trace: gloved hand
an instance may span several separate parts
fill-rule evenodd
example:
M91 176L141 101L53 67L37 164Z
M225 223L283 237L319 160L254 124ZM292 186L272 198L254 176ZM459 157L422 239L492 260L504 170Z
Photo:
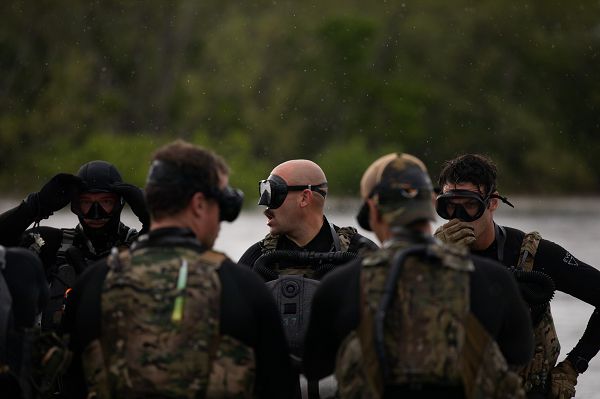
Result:
M42 188L39 192L33 193L28 196L25 201L29 206L36 220L47 218L55 212L65 207L71 201L72 197L85 188L83 181L77 176L65 173L59 173L50 179Z
M111 190L118 194L122 195L124 199L129 205L133 212L138 218L142 224L142 229L140 234L147 232L150 226L150 216L147 210L143 192L139 187L126 183L117 183L112 185L111 186Z
M567 359L566 359L553 368L550 373L550 398L561 399L567 399L575 396L578 372L574 368L571 362Z
M440 240L446 243L456 244L466 246L471 245L475 240L474 228L470 223L462 221L458 219L453 219L441 226L435 231L434 236Z

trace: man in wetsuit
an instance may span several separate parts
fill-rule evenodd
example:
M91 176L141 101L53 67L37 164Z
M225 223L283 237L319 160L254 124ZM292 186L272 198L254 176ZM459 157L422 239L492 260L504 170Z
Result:
M49 295L43 269L40 261L34 254L22 248L7 248L0 246L0 393L7 398L29 398L34 396L33 381L33 371L31 361L33 356L32 349L36 318L46 304Z
M535 333L536 351L534 358L521 372L529 398L568 398L574 396L577 377L587 369L588 363L600 350L600 294L600 271L576 258L558 244L541 238L537 232L529 233L494 223L494 213L499 205L499 200L512 206L505 197L498 194L496 182L497 170L492 160L484 156L476 154L466 154L446 162L440 174L438 183L443 193L438 197L436 206L438 215L450 221L436 230L435 236L446 242L458 243L468 246L474 254L499 261L507 267L542 272L552 279L556 289L573 296L595 307L586 329L577 345L567 354L566 359L556 364L560 349L548 304L542 308L530 304Z
M119 172L114 165L104 161L93 161L82 165L76 175L61 173L55 176L43 186L39 192L32 193L18 206L0 215L0 244L26 247L39 255L43 263L50 286L50 301L43 313L41 323L44 330L59 330L64 294L88 264L107 256L113 246L127 247L137 238L138 233L135 229L125 226L120 220L120 214L126 202L138 217L144 228L148 228L149 216L146 210L142 191L138 187L124 182ZM71 211L77 215L80 223L74 228L56 228L38 225L40 221L49 217L55 212L71 203ZM26 230L33 222L35 227Z
M361 196L365 200L357 219L362 227L373 231L382 244L382 248L335 270L323 279L314 296L313 309L305 342L304 367L307 378L322 378L335 370L341 398L424 397L456 398L473 397L522 397L524 393L517 375L507 371L507 366L527 363L533 351L532 332L527 309L509 272L498 263L469 255L465 248L444 244L432 237L430 222L435 219L433 188L424 164L412 155L392 153L380 158L365 171L361 181Z
M324 172L317 164L309 160L289 160L275 167L268 178L259 182L259 204L267 207L264 212L270 232L264 239L252 245L240 258L239 263L253 267L260 256L274 250L281 250L325 253L330 252L345 252L358 253L365 249L376 248L376 244L361 235L352 227L339 227L332 224L324 215L324 206L328 189L328 185ZM278 272L282 274L304 274L308 277L321 278L329 269L320 270L319 265L300 270L290 265L280 264ZM261 273L265 279L270 279L265 274Z
M223 220L231 222L239 215L243 198L242 193L228 186L228 168L223 159L210 151L182 141L177 141L161 148L154 155L145 190L147 203L152 219L150 232L133 245L131 251L114 252L106 261L101 261L84 272L69 296L65 316L65 330L71 337L71 347L74 353L73 367L79 371L80 385L72 397L85 397L85 391L97 398L138 398L147 397L292 398L297 391L297 383L292 372L284 333L273 298L259 277L245 267L238 266L223 254L212 250Z

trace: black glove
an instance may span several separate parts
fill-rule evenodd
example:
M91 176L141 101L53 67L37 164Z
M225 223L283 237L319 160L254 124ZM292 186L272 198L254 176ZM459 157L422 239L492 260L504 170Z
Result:
M133 212L142 224L142 229L140 233L141 235L148 231L150 224L150 216L147 210L146 204L142 190L136 186L126 183L117 183L112 185L111 186L111 190L118 194L120 194L129 205Z
M29 206L36 220L46 219L55 212L65 207L70 202L73 197L83 190L84 184L81 178L71 174L63 173L59 173L50 179L42 188L39 192L33 193L28 196L25 201Z

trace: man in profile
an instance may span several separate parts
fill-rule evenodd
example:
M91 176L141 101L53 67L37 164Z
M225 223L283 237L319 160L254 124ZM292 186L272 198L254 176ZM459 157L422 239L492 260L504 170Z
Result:
M431 221L435 219L433 188L424 164L413 155L392 153L377 159L365 172L361 181L361 195L364 203L358 216L360 224L372 230L381 242L382 248L334 271L323 279L314 296L313 309L305 342L304 369L307 378L318 379L335 372L341 398L424 397L465 398L479 397L492 398L507 397L522 398L524 394L517 375L509 371L508 366L525 364L530 358L533 351L531 323L515 282L509 272L495 262L470 256L465 248L445 245L432 237Z
M328 190L327 179L322 169L315 163L309 160L297 159L284 162L273 169L267 179L259 181L259 205L267 206L264 213L269 231L265 238L249 247L238 262L253 267L260 256L274 250L326 253L331 252L343 252L358 253L366 249L376 248L376 244L358 233L354 227L339 227L331 223L324 215L324 208ZM276 269L276 273L285 274L303 274L307 277L319 279L331 269L321 269L318 264L301 267L291 264L280 263ZM269 279L264 273L262 278Z
M114 252L107 261L97 264L84 273L69 298L66 316L67 330L71 335L76 365L82 368L89 394L101 398L179 397L262 398L294 397L298 385L291 369L288 349L274 300L262 281L252 272L235 264L223 254L212 249L219 232L221 221L233 221L239 214L243 198L242 193L228 186L229 170L224 160L212 152L182 141L176 141L161 148L154 154L145 189L147 203L152 220L149 234L140 238L130 251Z

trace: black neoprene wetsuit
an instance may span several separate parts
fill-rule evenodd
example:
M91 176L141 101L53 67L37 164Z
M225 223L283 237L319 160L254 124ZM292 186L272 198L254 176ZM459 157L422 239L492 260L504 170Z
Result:
M35 220L35 214L26 201L22 201L20 205L5 212L0 215L0 244L8 246L14 246L31 247L35 240L34 235L39 234L44 243L37 251L48 275L52 272L57 263L57 255L63 242L64 236L63 229L46 226L41 226L27 229ZM83 269L90 263L99 260L108 255L111 248L115 246L129 246L137 237L137 232L120 222L117 231L104 237L99 237L92 240L88 238L80 226L74 229L74 236L72 242L72 246L78 249L78 257L73 259L74 266L78 269Z
M334 241L332 236L330 224L324 216L324 222L321 228L315 237L308 243L305 246L301 247L284 235L280 236L277 242L277 250L307 251L322 252L329 252L334 250ZM258 258L263 254L262 241L254 244L248 248L239 260L239 263L245 265L252 267ZM348 252L353 252L357 253L364 249L376 249L377 245L372 241L356 232L352 238L349 245Z
M7 344L7 354L10 366L20 365L23 352L22 340L23 336L23 329L34 327L36 317L44 307L48 300L49 292L41 263L37 257L29 251L21 248L7 248L5 256L6 266L2 273L10 293L12 302L8 325ZM20 397L20 389L18 384L12 376L0 373L0 393L7 398Z
M539 244L534 261L533 270L540 271L551 277L555 284L557 290L563 292L581 300L595 307L583 335L577 344L566 356L574 362L579 356L589 362L600 350L600 271L576 258L566 250L556 243L542 239ZM517 265L524 232L510 227L503 227L504 232L498 228L496 238L487 250L479 251L471 251L475 254L496 260L507 266L513 266ZM503 248L499 252L499 246Z
M313 297L312 312L305 340L305 349L303 361L305 375L310 379L319 379L333 373L335 367L336 355L340 345L350 332L358 327L360 319L360 276L361 264L360 260L355 260L325 276ZM529 312L519 293L518 288L512 276L498 264L480 257L472 256L475 269L470 275L470 301L471 311L484 327L496 340L507 361L514 365L524 364L530 360L533 353L533 336ZM450 392L446 389L435 388L427 392L420 392L417 397L430 397L422 395L427 394L433 397L450 397Z
M220 332L235 338L254 349L256 364L255 392L258 398L293 398L297 390L297 377L292 371L287 343L276 306L272 295L258 276L246 268L239 266L227 259L218 270L221 283ZM84 348L95 339L99 338L101 329L101 292L108 269L105 259L92 266L82 274L68 299L64 321L64 330L71 335L71 348L74 354L69 380L70 397L85 397L85 389L81 367L81 354ZM179 245L202 250L191 231L186 229L166 228L151 231L146 239L138 247Z

